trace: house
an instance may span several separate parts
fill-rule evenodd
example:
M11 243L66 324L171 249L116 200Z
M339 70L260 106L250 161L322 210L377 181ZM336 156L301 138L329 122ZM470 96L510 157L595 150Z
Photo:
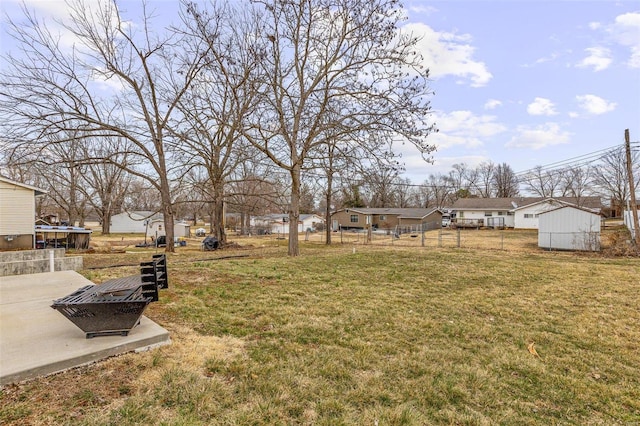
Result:
M149 211L133 211L120 213L111 217L110 229L111 233L139 233L151 235L156 235L157 232L160 236L164 234L164 223L162 214Z
M540 213L538 220L538 246L550 250L567 250L600 251L601 214L589 209L567 204Z
M35 248L35 197L45 194L45 191L32 186L13 181L0 176L0 250L31 249Z
M601 213L602 204L599 197L584 197L581 199L566 197L559 197L555 198L542 198L535 200L529 200L528 203L513 209L514 215L515 229L538 229L539 223L539 215L547 211L555 209L559 207L568 206L580 207L588 209L597 214Z
M508 198L463 198L456 201L452 207L456 215L456 226L461 227L469 226L478 227L510 228L523 229L538 229L538 216L543 212L565 205L572 205L591 209L599 213L602 207L600 197L584 197L580 198L570 197L555 197L551 198L537 197L512 197Z
M347 208L338 210L331 215L332 224L331 225L333 232L342 229L367 229L370 224L373 229L397 230L395 229L410 231L441 228L442 219L442 210L435 208Z
M287 234L289 233L289 218L287 214L269 214L265 215L252 217L250 222L256 233ZM316 214L302 214L299 216L298 227L298 232L301 233L308 231L306 230L314 231L322 227L325 221L322 217Z
M462 198L455 201L451 208L455 214L456 219L455 222L457 227L472 226L486 226L500 228L514 228L515 226L513 209L518 206L517 202L525 203L524 198L521 197L517 198Z

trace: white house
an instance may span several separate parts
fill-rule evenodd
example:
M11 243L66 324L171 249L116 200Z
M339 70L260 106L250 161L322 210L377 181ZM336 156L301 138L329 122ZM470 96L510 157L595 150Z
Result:
M544 249L594 251L600 251L600 243L601 219L600 214L592 210L571 205L565 205L539 213L538 222L538 246Z
M32 186L20 183L1 177L0 178L0 250L25 249L35 248L35 197L41 195L45 194L45 191Z
M565 205L571 205L590 209L600 213L602 205L599 197L556 197L552 198L532 197L511 197L509 198L467 198L459 199L453 204L452 209L455 213L457 226L501 227L521 229L538 229L538 218L541 213Z
M157 231L159 235L164 235L163 226L164 228L163 216L162 214L149 211L133 211L131 212L125 212L111 216L111 226L110 231L113 233L146 233L151 236L156 234Z
M457 226L472 225L513 228L515 224L512 210L518 206L518 201L523 200L522 198L463 198L456 200L451 209L455 214Z
M251 218L251 226L254 227L259 228L273 234L289 234L289 218L287 214L269 214ZM306 232L308 229L315 230L318 224L324 224L325 220L321 216L314 214L302 214L299 216L298 227L298 232L301 233Z

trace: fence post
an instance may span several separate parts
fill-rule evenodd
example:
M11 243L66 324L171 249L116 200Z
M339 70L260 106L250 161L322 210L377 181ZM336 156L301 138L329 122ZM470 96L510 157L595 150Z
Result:
M457 248L460 248L461 246L461 230L459 227L457 230Z

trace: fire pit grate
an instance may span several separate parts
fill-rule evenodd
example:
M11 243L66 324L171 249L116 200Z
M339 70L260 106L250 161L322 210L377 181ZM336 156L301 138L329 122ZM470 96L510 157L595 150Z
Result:
M141 316L149 303L158 300L158 288L168 288L165 255L156 255L151 262L141 262L141 275L131 276L109 280L99 285L90 285L83 287L64 297L53 301L52 308L57 310L68 319L85 332L86 338L99 336L118 335L127 336L131 329L139 324Z

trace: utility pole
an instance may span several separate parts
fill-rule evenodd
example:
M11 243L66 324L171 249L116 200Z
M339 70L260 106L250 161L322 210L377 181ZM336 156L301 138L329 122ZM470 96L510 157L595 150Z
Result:
M640 229L638 215L637 204L635 194L635 189L631 158L630 140L629 129L625 129L625 139L626 155L627 171L629 182L630 195L631 203L631 209L633 216L633 226L635 237L635 241L636 247L640 247Z

